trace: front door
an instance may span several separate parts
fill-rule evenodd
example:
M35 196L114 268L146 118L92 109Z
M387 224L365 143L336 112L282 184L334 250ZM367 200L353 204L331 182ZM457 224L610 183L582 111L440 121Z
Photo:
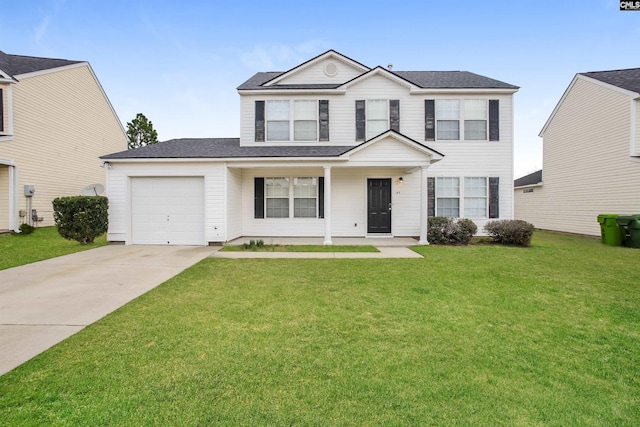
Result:
M391 233L391 179L368 179L367 183L368 189L368 220L367 233Z

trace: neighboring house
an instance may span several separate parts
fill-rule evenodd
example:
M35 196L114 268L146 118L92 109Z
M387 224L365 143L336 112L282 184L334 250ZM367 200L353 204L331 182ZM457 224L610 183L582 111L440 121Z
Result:
M41 222L36 221L34 225L53 225L52 200L59 196L79 195L84 186L105 183L105 174L98 156L108 151L125 149L127 145L126 133L88 62L13 55L0 51L0 230L18 230L20 223L31 223L32 217L28 212L30 199L25 196L25 185L33 186L35 192L31 198L31 204Z
M563 95L540 133L543 138L543 164L544 178L527 186L516 180L515 185L515 218L529 221L537 228L595 236L600 235L600 227L596 217L600 214L640 214L640 68L631 69L591 72L577 74Z
M540 214L542 193L543 175L543 171L539 170L515 180L514 183L514 218L535 224Z
M177 139L101 157L108 165L107 191L110 202L109 240L133 244L207 244L225 242L241 236L319 236L329 245L336 236L414 236L426 243L427 215L443 215L472 218L480 229L491 218L512 218L513 95L518 87L468 72L394 71L380 67L370 68L331 49L287 72L260 72L238 87L241 109L240 138L218 139Z

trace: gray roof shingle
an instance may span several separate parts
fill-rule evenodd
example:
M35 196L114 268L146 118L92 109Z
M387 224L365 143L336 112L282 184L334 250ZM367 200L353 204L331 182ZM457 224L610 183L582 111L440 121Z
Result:
M517 179L514 182L514 187L517 187L538 184L542 182L542 176L543 170L539 170L537 171Z
M640 93L640 68L634 68L628 69L603 71L579 73L580 74L612 85L624 89L638 93Z
M519 87L470 72L464 71L390 71L394 74L412 83L421 88L430 89L440 89L444 88L463 89L474 88L489 89L517 89ZM259 72L243 83L236 89L241 90L295 89L332 89L341 86L341 84L287 85L282 85L262 86L267 82L285 73L286 72Z
M86 61L75 61L63 59L45 58L7 54L1 51L0 52L0 70L1 70L7 73L12 77L22 74L45 70L81 63Z
M157 143L100 157L104 160L116 159L173 158L205 158L209 159L222 158L299 157L336 157L353 148L352 146L259 146L240 147L239 138L186 138L184 139L175 139Z

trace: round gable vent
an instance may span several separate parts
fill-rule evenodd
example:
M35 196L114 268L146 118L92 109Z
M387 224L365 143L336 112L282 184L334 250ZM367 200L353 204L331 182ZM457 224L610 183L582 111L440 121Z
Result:
M336 64L332 62L325 64L324 71L325 75L332 77L338 74L338 68Z

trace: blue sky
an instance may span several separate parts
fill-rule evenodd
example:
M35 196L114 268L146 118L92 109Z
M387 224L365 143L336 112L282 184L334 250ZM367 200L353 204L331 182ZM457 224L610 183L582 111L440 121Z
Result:
M542 139L537 135L576 72L640 67L640 12L622 12L616 0L552 1L428 1L329 0L267 1L179 1L0 0L0 50L8 53L89 61L124 125L140 111L152 120L161 140L184 137L234 137L239 135L239 97L235 88L257 71L283 71L332 48L370 67L392 63L395 70L467 70L522 87L515 97L515 174L516 178L542 167Z

